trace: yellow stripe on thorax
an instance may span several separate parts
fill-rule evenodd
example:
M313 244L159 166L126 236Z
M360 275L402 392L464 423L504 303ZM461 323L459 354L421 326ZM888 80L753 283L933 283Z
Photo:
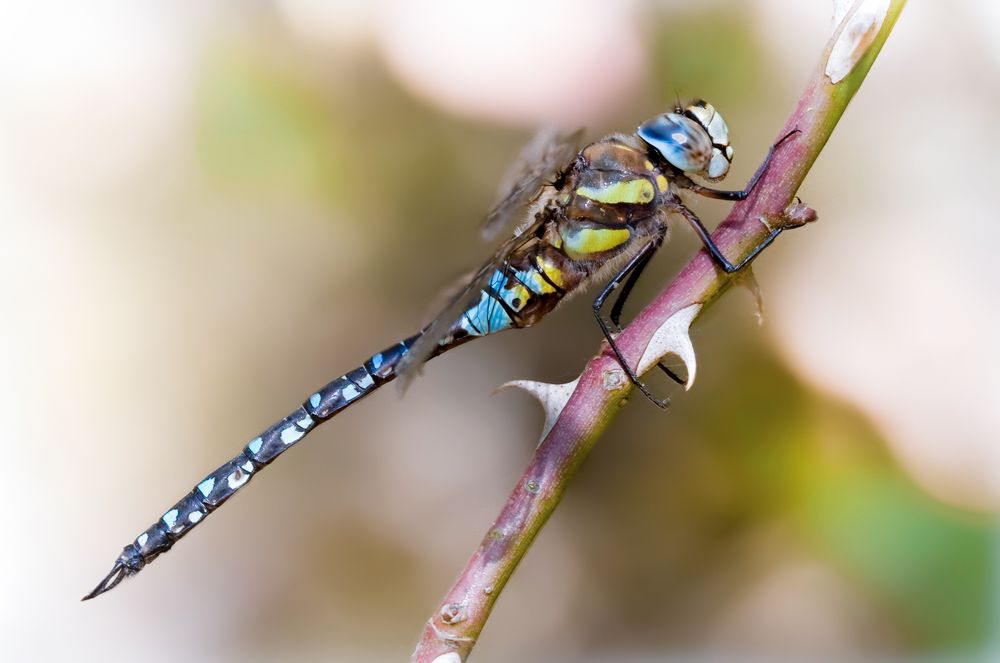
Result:
M596 228L581 228L563 234L564 244L563 249L568 256L575 260L584 259L593 255L604 252L617 247L626 242L630 239L630 231L626 229Z
M638 178L608 184L601 187L582 186L576 189L576 194L601 203L610 204L648 204L654 199L655 195L654 187L650 181L644 178Z

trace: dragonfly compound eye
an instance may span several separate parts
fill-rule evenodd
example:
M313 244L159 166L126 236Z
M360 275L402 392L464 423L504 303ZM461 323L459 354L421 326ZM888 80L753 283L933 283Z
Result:
M711 104L702 100L696 100L688 105L683 111L684 116L698 123L710 138L712 145L712 154L708 165L703 174L707 179L714 180L722 179L727 173L733 157L733 149L730 144L728 126L722 117Z
M652 147L669 163L682 171L694 174L702 172L709 168L713 152L712 141L704 127L695 119L676 113L667 113L658 116L640 125L636 133L641 139Z

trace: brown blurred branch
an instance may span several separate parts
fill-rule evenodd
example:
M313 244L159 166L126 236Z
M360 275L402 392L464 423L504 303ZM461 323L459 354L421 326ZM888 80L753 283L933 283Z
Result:
M541 399L547 415L547 430L530 463L497 518L461 574L427 624L411 660L422 663L459 663L468 657L491 612L492 606L537 534L559 502L573 476L605 428L628 399L632 386L606 344L573 384L560 386L523 383ZM778 137L797 129L800 133L775 153L771 166L749 199L737 204L712 237L730 259L744 256L766 236L774 223L795 226L811 219L805 206L790 206L796 192L870 68L893 27L906 0L858 0L846 11L797 105ZM687 327L693 319L734 281L718 269L706 251L701 251L616 339L624 356L645 371L667 352L685 356L690 348ZM693 354L686 361L693 372Z

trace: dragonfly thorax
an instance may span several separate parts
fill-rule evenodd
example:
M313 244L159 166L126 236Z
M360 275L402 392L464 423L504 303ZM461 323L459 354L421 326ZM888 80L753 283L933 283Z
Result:
M678 170L714 181L724 178L728 171L733 155L733 149L729 143L728 127L721 115L708 102L697 100L682 108L656 116L640 125L636 134L667 162Z

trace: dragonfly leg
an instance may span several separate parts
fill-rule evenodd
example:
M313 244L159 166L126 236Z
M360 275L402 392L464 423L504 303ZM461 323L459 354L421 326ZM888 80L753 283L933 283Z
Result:
M593 304L594 314L606 340L614 353L620 365L625 371L634 385L653 403L661 408L666 408L669 403L669 399L661 400L654 397L645 384L641 382L635 372L624 358L613 337L607 323L603 318L602 309L606 300L622 283L637 268L652 255L662 242L662 238L658 238L647 244L614 276L597 297Z
M610 311L609 318L617 331L621 331L620 320L623 308L632 290L645 268L649 263L655 249L644 251L632 269L620 291Z
M650 261L656 248L662 243L662 236L656 240L656 247L645 254L632 270L612 306L609 318L616 331L621 332L620 319L623 308L634 286ZM687 383L661 361L656 365L672 380L683 386Z
M688 221L714 260L728 275L739 271L752 261L759 253L772 243L775 239L785 228L779 225L772 228L767 236L743 259L735 265L726 258L712 239L708 230L694 212L685 207L675 210Z
M697 184L693 182L685 188L706 197L729 201L741 201L748 197L756 187L759 181L768 168L775 152L782 144L800 132L800 129L793 129L772 145L765 158L743 190L735 191L717 190Z

